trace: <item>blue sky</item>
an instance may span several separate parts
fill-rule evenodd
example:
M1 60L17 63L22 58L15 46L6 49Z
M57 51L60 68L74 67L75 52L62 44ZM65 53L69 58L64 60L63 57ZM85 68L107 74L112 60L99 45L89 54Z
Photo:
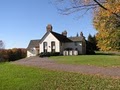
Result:
M34 39L40 39L45 33L47 24L52 24L53 28L53 31L60 33L65 30L67 30L68 34L68 36L76 36L76 34L81 32L81 30L86 38L86 40L89 33L93 35L96 33L96 32L92 24L92 14L89 13L83 17L76 19L77 15L69 15L67 16L59 14L57 10L54 5L49 2L51 0L0 0L0 40L3 40L5 44L5 48L26 48L31 40Z

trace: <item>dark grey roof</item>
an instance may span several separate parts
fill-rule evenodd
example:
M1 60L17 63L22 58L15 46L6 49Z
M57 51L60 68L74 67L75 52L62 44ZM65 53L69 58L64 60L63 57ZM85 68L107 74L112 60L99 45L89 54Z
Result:
M78 42L76 41L82 41L86 39L83 37L69 37L70 40L74 41Z
M39 39L37 40L31 40L27 48L27 49L31 49L31 48L39 46L39 42L42 40Z
M52 31L51 33L61 42L72 42L70 39L63 35Z

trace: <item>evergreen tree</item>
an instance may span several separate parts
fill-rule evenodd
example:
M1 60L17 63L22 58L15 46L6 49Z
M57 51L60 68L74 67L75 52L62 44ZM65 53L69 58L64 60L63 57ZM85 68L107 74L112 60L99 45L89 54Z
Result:
M91 34L89 34L88 37L88 41L92 43L93 42L93 38Z
M97 45L97 41L95 35L93 36L90 34L89 33L88 40L88 41L91 45L93 50L98 50Z
M79 34L77 32L76 37L79 37Z

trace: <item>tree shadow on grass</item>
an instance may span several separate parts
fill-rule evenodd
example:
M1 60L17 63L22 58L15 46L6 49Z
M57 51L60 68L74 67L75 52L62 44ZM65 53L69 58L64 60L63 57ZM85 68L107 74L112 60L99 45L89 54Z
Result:
M116 56L120 56L120 51L119 53L109 52L98 52L94 54L97 55L105 55Z

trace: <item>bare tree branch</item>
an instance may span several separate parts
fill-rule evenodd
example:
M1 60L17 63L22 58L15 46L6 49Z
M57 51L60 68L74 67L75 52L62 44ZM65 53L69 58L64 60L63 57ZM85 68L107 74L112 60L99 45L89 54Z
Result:
M92 0L95 2L97 3L95 4L98 4L102 9L103 7L103 9L108 11L114 15L118 18L120 19L120 15L118 15L118 14L113 12L107 8L102 5L101 3L96 0Z
M105 7L104 4L109 2L109 0L57 0L59 4L63 4L61 6L57 8L58 10L59 12L60 10L60 14L66 15L76 12L85 10L83 11L86 12L87 11L88 13L88 10L94 9L98 9L98 7L100 7L109 12L113 14L116 18L120 20L120 15L117 13ZM61 8L62 7L64 8Z

